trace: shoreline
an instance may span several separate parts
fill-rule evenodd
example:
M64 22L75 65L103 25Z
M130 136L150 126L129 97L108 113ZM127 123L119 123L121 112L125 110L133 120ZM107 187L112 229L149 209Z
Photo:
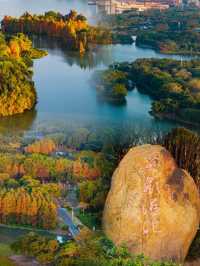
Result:
M199 123L193 123L189 121L185 120L184 120L180 118L174 114L169 114L159 113L155 113L151 111L149 111L150 115L156 119L161 120L167 119L165 120L170 121L171 121L180 123L184 125L195 127L199 127L200 125Z

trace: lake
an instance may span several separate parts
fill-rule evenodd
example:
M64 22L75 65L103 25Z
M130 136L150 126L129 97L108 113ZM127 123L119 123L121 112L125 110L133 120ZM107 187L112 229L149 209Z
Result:
M141 94L136 90L128 93L127 101L126 105L120 106L113 105L100 101L97 97L94 86L91 81L93 75L95 71L105 68L110 64L116 61L132 61L138 58L145 57L164 57L181 58L178 56L165 56L157 53L150 49L142 49L138 48L134 45L114 45L97 47L93 52L87 53L81 57L76 53L66 52L56 41L39 38L33 38L34 46L48 51L48 56L34 61L34 79L38 97L38 101L35 110L16 116L0 119L0 133L3 137L11 136L15 137L18 136L26 138L56 132L62 132L66 129L74 127L86 127L91 126L99 128L124 128L125 133L131 129L127 125L143 134L148 134L155 131L167 131L177 124L164 121L157 121L148 114L151 106L151 100L148 96ZM47 0L38 2L34 0L0 0L0 17L7 15L19 16L26 11L34 13L42 13L49 10L53 10L67 13L71 9L75 9L81 12L88 17L91 23L95 23L96 19L95 8L87 6L87 0ZM28 230L6 228L0 227L1 242L9 243L19 236L25 234Z
M71 53L60 47L60 45L52 40L45 40L41 38L33 38L34 46L48 51L48 56L34 61L34 79L38 97L38 102L35 109L22 115L0 119L0 131L2 135L16 135L16 131L26 136L33 132L41 131L45 134L53 129L59 131L66 127L70 127L71 124L83 127L89 124L105 127L119 126L120 128L127 124L131 124L138 128L153 130L168 130L176 124L163 121L157 121L148 114L151 106L151 100L148 96L140 94L137 90L129 92L126 105L120 106L116 106L100 101L97 97L95 88L91 81L94 72L107 66L116 61L132 61L138 58L145 57L166 57L181 58L178 56L165 56L157 53L150 49L144 49L138 48L134 45L114 45L97 47L95 51L87 53L81 57L76 53ZM67 13L71 9L75 9L87 16L91 23L95 23L97 15L94 7L88 6L87 0L50 0L38 2L34 0L12 0L12 4L7 0L0 0L0 14L1 18L5 15L20 15L26 11L33 13L42 13L49 10L53 10Z

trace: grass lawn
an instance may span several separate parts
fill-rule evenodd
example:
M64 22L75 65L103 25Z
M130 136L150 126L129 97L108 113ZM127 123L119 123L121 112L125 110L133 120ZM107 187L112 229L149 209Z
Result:
M9 244L5 244L0 242L0 266L16 266L16 264L11 261L8 257L14 254Z
M11 249L9 244L0 243L0 256L4 256L2 257L6 256L5 257L13 255L13 251ZM0 265L2 265L1 263Z
M16 266L16 264L14 264L11 260L6 257L2 256L0 256L0 265L3 266Z
M77 210L76 215L80 220L83 224L91 229L93 229L94 226L96 228L94 229L99 229L100 226L98 222L97 214L93 213L92 213L85 211L85 213L81 212L83 211L78 211Z

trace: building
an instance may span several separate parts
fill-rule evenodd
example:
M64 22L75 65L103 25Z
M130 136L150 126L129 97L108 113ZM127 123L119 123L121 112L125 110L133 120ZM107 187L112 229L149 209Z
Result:
M163 10L169 8L169 4L159 1L150 1L146 0L142 1L122 0L124 1L116 0L96 0L95 4L96 4L98 12L104 12L108 14L118 14L123 12L124 11L128 10L135 9L139 11L143 11L149 9L158 9ZM170 0L173 1L180 1L178 0ZM89 4L91 4L90 1Z

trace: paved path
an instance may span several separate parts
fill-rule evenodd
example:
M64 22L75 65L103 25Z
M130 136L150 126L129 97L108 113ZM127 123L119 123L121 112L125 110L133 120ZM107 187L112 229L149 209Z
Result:
M62 218L64 222L69 228L69 230L73 237L76 237L79 233L80 232L78 227L76 226L72 220L70 213L64 208L60 208L62 207L58 208L58 215Z
M21 255L14 255L10 257L11 261L13 261L16 265L17 266L43 266L40 264L34 259L30 257L28 257ZM3 266L2 264L1 266Z

